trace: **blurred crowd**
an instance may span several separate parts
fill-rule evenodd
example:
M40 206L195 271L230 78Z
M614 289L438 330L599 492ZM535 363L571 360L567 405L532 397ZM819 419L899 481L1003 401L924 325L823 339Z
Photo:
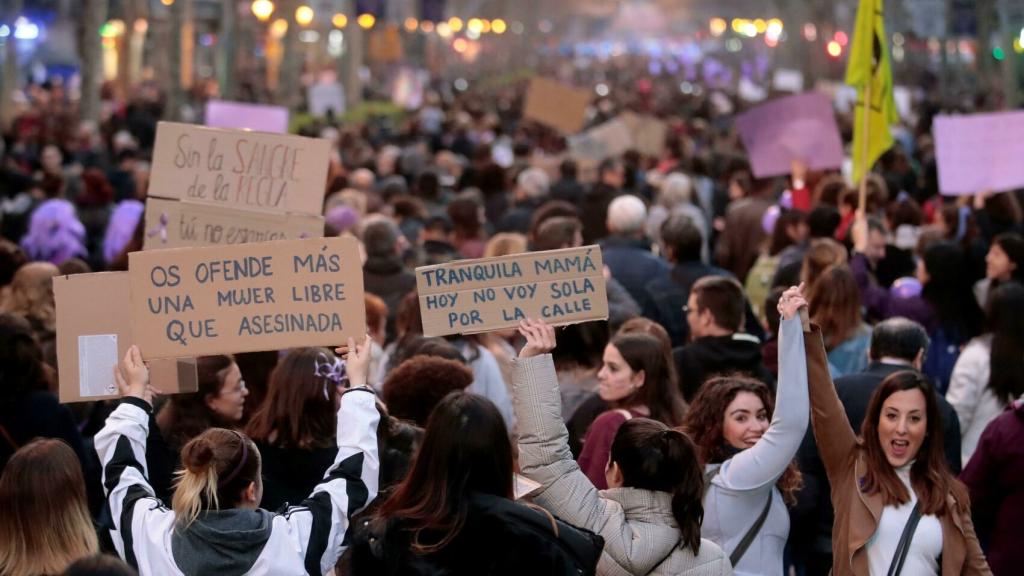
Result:
M668 126L660 155L628 151L601 159L573 155L567 137L521 117L526 81L470 82L466 91L434 78L419 109L357 123L331 118L307 122L299 133L333 142L324 206L325 236L349 235L361 242L369 340L336 351L314 347L199 358L197 393L163 396L147 388L145 366L130 352L118 371L124 401L58 404L53 279L56 275L127 269L127 254L142 248L146 194L157 121L165 115L163 95L145 88L125 103L108 102L101 124L80 123L61 85L31 85L26 108L4 131L0 161L0 574L521 574L528 570L556 574L1013 574L1024 559L1024 284L1024 218L1019 191L948 197L939 196L932 119L942 110L922 90L889 149L867 178L865 204L840 170L819 172L796 160L786 178L755 178L732 120L751 105L733 92L628 58L574 69L554 58L550 72L609 89L588 110L588 127L630 112L654 116ZM413 268L424 264L600 244L609 301L609 319L553 329L532 319L516 329L448 338L424 338ZM836 112L845 142L851 139L850 116Z

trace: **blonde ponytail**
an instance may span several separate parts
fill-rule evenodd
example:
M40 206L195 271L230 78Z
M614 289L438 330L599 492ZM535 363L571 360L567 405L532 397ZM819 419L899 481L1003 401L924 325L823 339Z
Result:
M244 489L253 482L259 481L260 463L259 455L252 441L239 432L217 428L212 428L197 436L183 447L181 454L182 470L176 473L175 491L172 500L172 507L177 517L176 521L180 527L187 528L206 510L221 510L221 503L228 507L236 505Z
M182 469L176 473L175 491L172 500L172 507L176 515L178 523L186 528L194 522L204 508L204 503L210 503L209 509L219 509L219 502L217 494L217 485L218 475L215 467L209 466L199 472L195 472L187 468Z

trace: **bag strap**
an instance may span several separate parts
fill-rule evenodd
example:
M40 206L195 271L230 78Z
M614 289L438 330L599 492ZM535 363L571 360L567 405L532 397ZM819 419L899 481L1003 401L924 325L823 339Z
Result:
M736 548L730 555L730 562L734 568L739 562L760 531L768 516L773 500L773 492L769 492L767 501L761 513L754 523L747 531ZM704 492L707 493L712 481L718 474L720 470L720 465L704 473Z
M682 538L680 538L664 557L647 572L642 576L648 576L658 569L661 565L665 563L682 543Z
M766 504L761 513L754 523L748 530L736 548L730 555L730 562L735 567L741 559L760 531L766 520L772 505L774 493L770 491L768 497Z
M906 523L888 571L888 576L898 576L901 572L906 558L915 532L921 517L919 500L915 505Z

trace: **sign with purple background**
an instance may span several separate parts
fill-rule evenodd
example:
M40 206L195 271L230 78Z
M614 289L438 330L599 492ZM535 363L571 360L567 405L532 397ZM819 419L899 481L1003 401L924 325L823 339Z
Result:
M289 111L284 107L215 100L207 101L205 112L205 125L209 127L241 129L246 129L263 132L282 134L288 134Z
M958 116L938 116L934 119L933 132L935 140L939 187L943 195L967 195L986 191L999 192L1024 187L1024 140L1021 136L1024 131L1024 111Z
M841 167L843 159L842 143L830 101L826 96L816 93L806 93L774 100L754 108L737 117L736 124L750 159L754 175L759 178L790 174L792 161L800 160L813 170L821 170Z

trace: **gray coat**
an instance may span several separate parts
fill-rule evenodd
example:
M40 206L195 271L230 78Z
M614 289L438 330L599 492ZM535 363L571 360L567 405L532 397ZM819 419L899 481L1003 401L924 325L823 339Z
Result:
M671 493L627 488L598 491L582 472L570 453L566 428L561 418L560 398L553 361L549 354L533 358L515 359L513 367L514 406L519 424L519 462L522 474L543 485L533 500L565 521L593 531L605 538L605 547L598 566L598 575L621 576L667 575L698 576L725 576L733 574L729 560L718 546L707 540L702 540L699 554L695 556L691 550L679 547L680 533L671 511Z

